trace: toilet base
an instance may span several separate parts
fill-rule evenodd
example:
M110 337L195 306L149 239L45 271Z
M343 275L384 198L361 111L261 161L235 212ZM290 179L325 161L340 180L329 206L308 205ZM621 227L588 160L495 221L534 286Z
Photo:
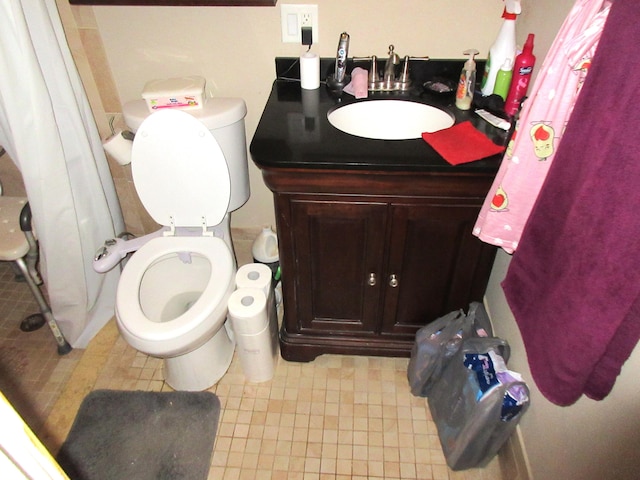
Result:
M165 358L163 368L165 382L175 390L184 391L203 391L216 384L228 369L232 360L235 348L235 342L228 336L227 329L224 325L210 340L200 347L186 354L170 358Z

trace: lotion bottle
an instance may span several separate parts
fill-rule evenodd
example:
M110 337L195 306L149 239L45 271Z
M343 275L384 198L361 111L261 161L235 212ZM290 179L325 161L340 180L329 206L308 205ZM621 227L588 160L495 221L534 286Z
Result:
M470 57L465 63L462 69L456 93L456 99L455 104L458 109L463 110L469 110L471 107L473 99L476 80L476 64L474 60L475 55L479 54L478 50L473 49L469 49L462 52Z
M481 86L482 94L486 96L491 95L493 92L498 71L507 58L514 60L516 53L516 21L517 17L521 12L520 0L505 0L505 7L502 17L505 19L495 41L490 48L482 80Z
M505 101L505 113L510 116L514 116L520 107L520 104L527 94L528 88L536 58L532 53L534 45L534 34L529 34L522 51L515 59L511 84L508 94Z

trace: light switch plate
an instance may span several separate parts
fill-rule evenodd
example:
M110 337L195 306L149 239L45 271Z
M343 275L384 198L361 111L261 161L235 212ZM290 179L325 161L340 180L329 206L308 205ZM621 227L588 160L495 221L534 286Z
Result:
M281 4L281 21L282 43L296 43L301 44L302 40L301 35L301 27L312 27L312 40L313 44L319 43L318 24L318 5Z

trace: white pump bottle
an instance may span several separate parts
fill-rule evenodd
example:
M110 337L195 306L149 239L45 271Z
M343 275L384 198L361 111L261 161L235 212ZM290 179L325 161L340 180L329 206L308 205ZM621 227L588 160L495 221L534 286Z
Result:
M503 24L494 43L490 48L481 85L482 94L486 96L492 94L494 89L497 74L501 66L505 63L506 59L510 59L513 64L516 54L516 29L515 25L517 16L521 13L521 7L520 0L505 0L505 8L502 16L504 20Z
M456 99L455 104L458 109L463 110L469 110L471 107L473 99L476 80L476 65L474 59L475 55L479 54L479 51L474 49L468 49L462 53L469 56L469 58L465 63L462 69L456 93Z

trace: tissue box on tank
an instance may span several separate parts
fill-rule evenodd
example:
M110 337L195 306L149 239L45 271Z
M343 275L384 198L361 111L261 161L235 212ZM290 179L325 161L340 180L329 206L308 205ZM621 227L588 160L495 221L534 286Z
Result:
M145 101L150 112L167 108L192 109L201 109L205 99L204 93L205 87L205 78L198 76L187 76L175 78L150 80L145 85L142 92L142 96Z

